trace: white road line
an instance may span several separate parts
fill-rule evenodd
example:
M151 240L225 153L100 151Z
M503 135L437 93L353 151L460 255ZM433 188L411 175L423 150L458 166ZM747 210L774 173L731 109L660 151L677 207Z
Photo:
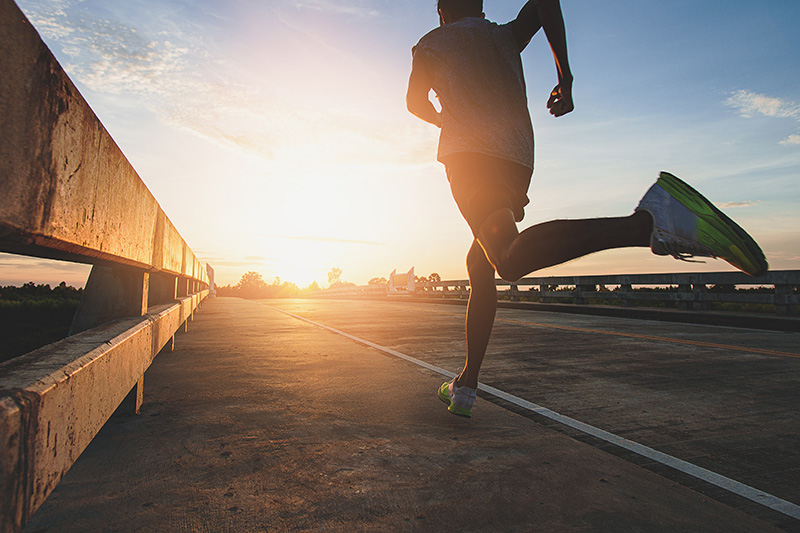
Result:
M478 389L520 407L634 453L743 497L800 521L800 506L750 486L664 453L548 409L491 386L479 382ZM274 310L380 351L407 361L450 378L456 374L413 357L281 309L265 304L261 304Z

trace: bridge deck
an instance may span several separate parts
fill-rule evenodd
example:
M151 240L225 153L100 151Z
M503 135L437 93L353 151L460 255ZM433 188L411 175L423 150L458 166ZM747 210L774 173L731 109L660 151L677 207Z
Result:
M463 361L463 307L403 302L273 300L266 303L218 298L206 303L172 353L161 353L145 376L145 403L141 417L113 417L32 520L25 531L152 530L243 531L322 528L345 530L488 530L763 531L800 528L792 503L778 512L702 480L693 472L721 474L772 502L800 502L800 406L800 335L501 309L481 381L512 395L503 400L482 392L470 421L449 415L434 394L442 375L396 356L406 355L454 372ZM527 410L525 400L691 464L687 474ZM361 342L300 320L297 316L349 334Z

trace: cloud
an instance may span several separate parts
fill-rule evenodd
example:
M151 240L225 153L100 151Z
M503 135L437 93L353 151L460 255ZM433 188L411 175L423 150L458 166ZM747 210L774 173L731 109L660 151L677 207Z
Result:
M215 268L220 267L251 267L256 266L256 263L270 262L273 260L266 259L262 259L257 261L249 260L219 260L215 261L211 266Z
M785 145L800 145L800 134L793 134L788 137L789 138L782 140L784 141L780 141L780 144Z
M172 89L173 81L186 67L185 58L190 48L185 44L176 44L182 40L181 35L153 25L152 31L142 32L133 26L98 16L87 9L80 0L58 0L54 2L23 1L25 10L34 26L48 39L55 40L66 57L65 68L92 90L112 94L137 94L142 95L163 94Z
M740 202L730 202L718 204L721 208L725 209L734 208L741 208L752 207L759 204L759 201L744 201Z
M307 236L291 236L267 234L262 236L268 238L277 238L289 240L309 241L316 242L342 244L354 244L376 246L383 246L383 243L372 241L347 239L323 237Z
M437 132L421 123L408 124L402 98L378 100L373 108L365 104L364 94L384 94L384 81L369 61L361 60L349 41L353 38L335 31L311 38L301 33L309 28L280 28L280 17L268 16L293 11L292 20L302 17L302 11L358 18L378 15L374 0L308 0L268 4L258 14L263 42L256 40L246 51L260 50L257 56L231 55L228 48L242 44L231 38L231 28L209 24L213 17L188 18L171 13L172 4L155 4L148 8L149 16L130 15L138 6L127 9L77 0L20 0L34 26L46 37L54 50L60 49L62 62L71 77L98 94L117 96L124 104L150 110L160 121L228 149L260 157L269 162L300 167L329 168L333 165L411 165L429 161ZM280 48L280 43L289 41L286 32L300 32L299 46ZM308 78L310 72L317 73L318 79Z
M786 118L793 119L800 123L800 105L794 102L788 100L756 93L744 90L737 90L725 102L725 104L739 111L741 116L747 118L751 118L755 116L764 116L774 118ZM778 143L782 145L800 145L800 134L793 134Z
M740 90L735 92L726 100L726 104L738 110L745 117L751 117L755 115L762 115L770 117L793 118L800 120L800 106L793 102L787 100L756 93L744 90Z
M291 2L296 8L339 14L354 15L365 18L379 15L379 12L373 8L374 0L369 1L365 0L345 2L334 0L304 0L300 1Z

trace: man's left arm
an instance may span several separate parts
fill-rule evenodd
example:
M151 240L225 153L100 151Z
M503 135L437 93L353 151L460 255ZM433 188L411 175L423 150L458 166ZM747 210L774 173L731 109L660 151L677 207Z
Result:
M415 53L412 66L412 71L410 76L406 98L407 107L410 112L419 118L438 127L441 127L442 121L441 113L436 110L429 98L430 91L432 87L432 77L424 61L419 54Z

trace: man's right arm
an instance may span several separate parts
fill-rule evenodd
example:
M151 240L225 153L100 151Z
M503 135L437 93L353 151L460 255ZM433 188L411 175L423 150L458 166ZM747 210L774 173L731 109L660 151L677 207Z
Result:
M415 53L406 98L408 110L417 117L438 127L441 127L442 121L441 115L434 107L429 98L430 91L432 87L432 77L426 65L419 55Z

